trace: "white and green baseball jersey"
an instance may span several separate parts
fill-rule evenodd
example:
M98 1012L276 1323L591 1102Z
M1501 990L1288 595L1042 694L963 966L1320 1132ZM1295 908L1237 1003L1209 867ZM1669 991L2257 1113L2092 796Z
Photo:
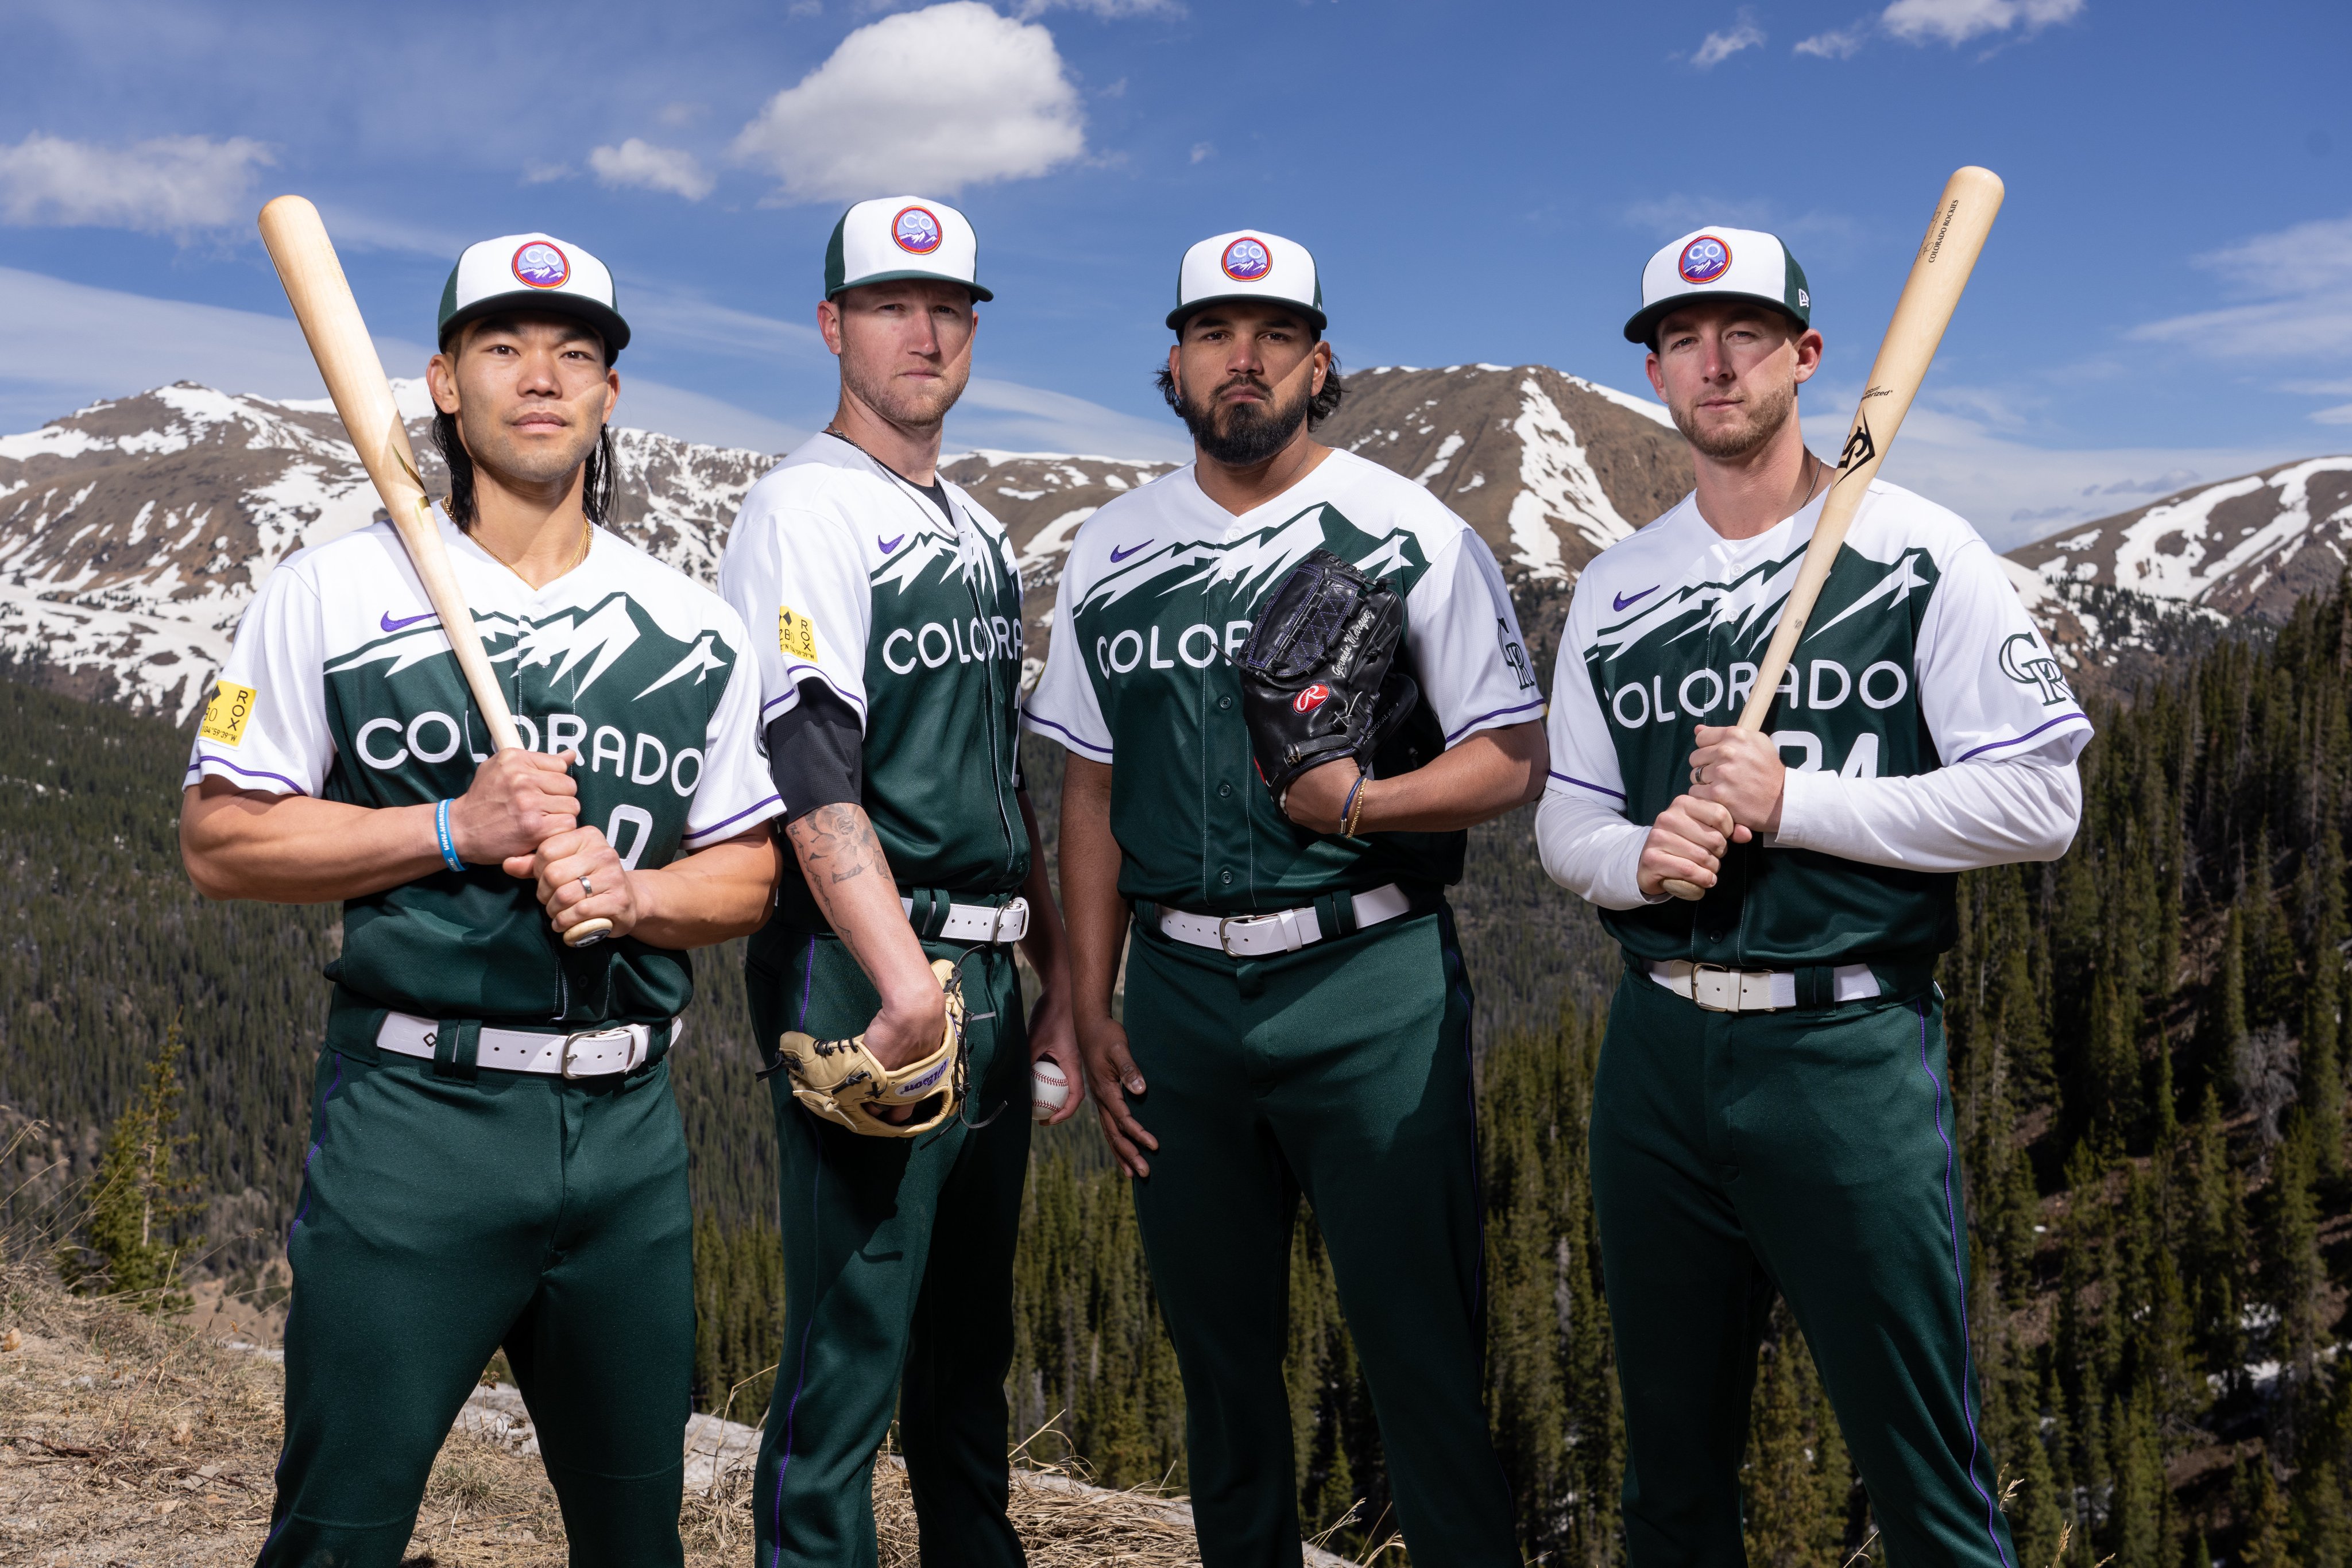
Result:
M1459 879L1465 833L1380 833L1354 839L1319 834L1285 819L1255 771L1234 664L1263 596L1314 549L1327 549L1399 590L1407 611L1402 661L1420 686L1422 707L1405 733L1423 759L1479 730L1538 720L1544 710L1505 583L1489 550L1467 525L1420 486L1348 452L1335 451L1277 498L1236 517L1202 493L1190 464L1108 504L1078 528L1057 590L1048 662L1026 711L1029 727L1082 757L1114 766L1112 826L1122 851L1120 890L1128 897L1206 913L1249 913L1294 906L1329 893L1364 891L1393 881L1429 888Z
M1767 727L1790 768L1861 779L1906 778L1968 762L2039 755L2069 763L2091 737L2089 722L1990 549L1962 518L1900 487L1874 482L1841 548L1780 691ZM1591 561L1579 580L1561 641L1550 724L1551 795L1601 800L1645 825L1688 789L1695 726L1736 724L1818 519L1821 499L1753 539L1727 541L1700 517L1694 497ZM1830 853L1758 841L1734 848L1707 898L1601 911L1602 921L1636 956L1776 967L1933 956L1954 940L1953 873L1861 862Z
M820 681L859 716L863 802L901 886L985 894L1017 890L1028 870L1031 849L1015 796L1022 655L1021 591L1014 552L1003 526L960 487L941 480L951 519L929 497L842 438L819 434L791 455L747 494L719 567L720 592L761 634L757 643L765 724L799 704L803 681Z
M580 566L536 591L436 510L436 521L526 747L576 753L582 825L598 827L630 867L660 867L690 850L757 826L782 810L757 748L757 676L745 666L743 623L716 595L603 529ZM383 522L287 558L265 580L246 615L194 747L185 777L218 776L247 789L316 796L377 809L428 803L462 794L492 748L440 623L395 532ZM495 863L441 873L346 904L344 946L329 974L369 1003L437 1019L571 1024L668 1019L691 998L689 958L629 938L571 950L552 933L530 880L511 878Z

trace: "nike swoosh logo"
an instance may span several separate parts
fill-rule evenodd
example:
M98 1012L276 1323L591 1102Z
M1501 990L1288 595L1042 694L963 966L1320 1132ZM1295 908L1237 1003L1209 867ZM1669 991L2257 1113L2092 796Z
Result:
M423 621L435 619L437 612L431 612L395 620L386 612L380 617L380 629L385 632L392 632Z
M1618 594L1613 596L1612 602L1614 611L1620 613L1640 600L1655 591L1660 585L1653 586L1630 595Z
M896 550L905 539L907 534L903 533L886 541L877 535L877 549L886 556Z
M1123 550L1114 547L1109 557L1111 564L1118 564L1154 542L1151 538Z

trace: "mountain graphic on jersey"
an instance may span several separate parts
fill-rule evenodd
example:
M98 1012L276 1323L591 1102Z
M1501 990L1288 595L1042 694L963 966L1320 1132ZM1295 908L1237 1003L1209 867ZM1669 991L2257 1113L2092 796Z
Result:
M985 555L992 549L1002 557L1001 569L1007 577L1015 573L1015 558L1009 542L1000 534L994 543L978 530L962 542L928 527L914 535L914 544L895 554L906 536L877 543L887 559L869 574L869 585L877 591L887 585L903 594L929 586L955 582L980 583L986 563Z
M1680 789L1694 726L1736 723L1805 556L1803 540L1785 558L1760 562L1730 581L1682 583L1626 618L1599 629L1585 653L1586 669L1612 731L1638 821L1655 816ZM1918 716L1913 673L1917 632L1940 575L1926 548L1906 547L1888 563L1842 546L1766 722L1789 767L1862 778L1912 774L1937 765Z
M477 611L476 624L529 749L578 753L583 822L601 827L626 860L650 841L673 842L681 832L704 765L702 747L736 654L713 630L677 638L625 592L614 591L590 607L564 607L536 622ZM438 622L416 622L329 661L323 669L330 726L335 733L338 764L330 792L370 805L406 804L461 792L492 747Z
M1249 614L1268 591L1315 549L1328 549L1371 576L1387 579L1402 596L1409 593L1430 564L1418 538L1401 528L1379 538L1364 531L1328 504L1319 503L1272 528L1223 542L1182 541L1131 553L1091 586L1072 610L1074 623L1081 632L1098 623L1117 636L1150 629L1159 618L1156 602L1178 595L1202 594L1217 609L1236 616ZM1214 628L1226 659L1239 645L1224 625ZM1165 630L1181 638L1196 628L1171 626Z

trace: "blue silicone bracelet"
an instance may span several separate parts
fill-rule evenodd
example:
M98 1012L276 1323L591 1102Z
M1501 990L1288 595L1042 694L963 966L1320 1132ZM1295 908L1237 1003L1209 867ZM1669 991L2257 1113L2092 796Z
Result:
M1368 772L1360 771L1359 779L1352 784L1345 801L1340 815L1341 830L1345 832L1359 793L1370 777Z
M463 873L467 866L457 852L450 827L450 810L453 803L452 800L446 799L437 803L436 813L436 824L441 855L447 868L453 872Z

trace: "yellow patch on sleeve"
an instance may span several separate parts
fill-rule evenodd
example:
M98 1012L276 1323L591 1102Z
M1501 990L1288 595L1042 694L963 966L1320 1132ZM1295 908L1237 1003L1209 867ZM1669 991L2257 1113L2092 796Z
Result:
M216 694L208 703L200 727L200 737L235 747L238 746L256 705L257 694L255 689L223 679L218 681Z
M814 661L818 656L814 624L806 616L788 606L780 607L779 626L780 649L787 655Z

